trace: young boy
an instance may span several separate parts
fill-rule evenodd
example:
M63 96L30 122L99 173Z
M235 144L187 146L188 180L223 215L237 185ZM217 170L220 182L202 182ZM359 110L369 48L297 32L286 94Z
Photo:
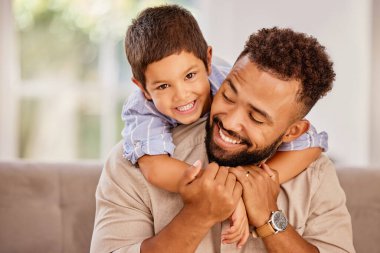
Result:
M133 76L132 81L138 86L140 90L132 94L123 108L122 117L125 123L125 127L122 133L124 140L124 156L134 164L138 163L140 169L147 180L158 187L174 192L178 192L178 183L185 170L189 165L181 161L171 158L175 147L172 142L171 129L179 124L190 124L208 115L213 97L229 72L229 68L211 65L212 49L207 44L194 17L187 10L175 5L167 5L144 10L133 22L126 33L125 44L126 54L132 69ZM283 144L279 150L292 152L278 152L266 163L272 168L278 170L280 178L280 183L295 177L320 155L322 149L327 149L327 137L325 133L317 134L312 126L308 133L289 143ZM248 228L244 205L241 201L231 218L231 227L222 233L222 242L227 243L237 242L237 246L241 247L246 241L248 237Z

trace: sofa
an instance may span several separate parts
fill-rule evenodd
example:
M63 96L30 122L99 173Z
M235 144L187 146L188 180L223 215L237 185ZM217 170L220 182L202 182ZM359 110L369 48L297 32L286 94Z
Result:
M103 166L96 162L54 163L29 162L25 161L0 161L0 252L9 253L21 252L25 253L32 252L70 253L89 252L95 212L95 205L94 192ZM347 195L347 205L352 217L354 236L354 244L358 253L380 253L380 168L338 168L338 174L341 184Z

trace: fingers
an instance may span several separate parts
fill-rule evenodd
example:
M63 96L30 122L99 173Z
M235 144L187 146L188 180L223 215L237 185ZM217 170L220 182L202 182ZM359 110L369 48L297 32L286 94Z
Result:
M276 170L272 170L267 164L263 163L262 166L262 168L269 176L274 182L278 182L279 180L278 172Z
M228 244L232 243L237 242L241 239L244 231L244 227L242 226L246 225L243 220L242 217L238 218L233 216L229 219L231 219L230 226L226 231L222 233L222 242ZM236 212L235 210L234 214Z
M241 167L230 168L230 172L235 175L237 180L239 181L241 185L246 186L250 183L249 180L249 174L247 174L247 171Z
M229 172L228 173L228 168L226 167L220 166L222 167L219 167L218 173L217 173L215 178L215 182L219 184L224 185L226 184L226 182Z
M234 187L232 195L235 202L236 200L236 202L241 198L243 189L242 184L237 182Z
M237 242L237 247L240 248L247 242L250 233L249 232L249 227L247 218L245 214L244 213L244 217L237 217L236 212L237 211L235 211L231 218L232 219L231 223L231 227L222 234L222 242L226 244L229 244Z
M219 169L219 165L213 162L214 163L210 163L207 167L204 172L204 176L207 178L214 179L218 173Z
M234 174L230 173L228 173L228 174L225 185L227 190L229 190L229 193L233 193L236 182L236 176Z
M199 160L198 159L195 163L187 168L180 182L180 185L185 185L189 184L194 180L201 170L202 168L202 162Z
M243 235L242 236L240 240L237 244L237 247L240 248L243 246L244 246L248 239L250 234L249 230L249 226L246 226L244 229Z

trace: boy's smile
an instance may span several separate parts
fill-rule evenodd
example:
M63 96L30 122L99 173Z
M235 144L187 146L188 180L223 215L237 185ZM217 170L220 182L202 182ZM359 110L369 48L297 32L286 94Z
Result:
M197 101L195 100L185 105L177 107L176 109L180 112L179 113L187 114L193 112L195 110L196 106L195 106Z
M145 72L146 82L146 87L143 91L146 98L152 100L158 110L163 114L183 124L188 124L193 123L209 111L211 104L210 86L208 76L210 74L202 60L198 58L192 53L183 51L179 53L170 55L156 62L149 64ZM211 60L211 47L208 52ZM208 69L211 70L211 65Z

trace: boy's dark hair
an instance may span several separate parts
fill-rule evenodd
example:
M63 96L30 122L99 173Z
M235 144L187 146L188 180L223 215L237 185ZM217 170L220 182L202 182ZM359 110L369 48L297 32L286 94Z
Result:
M204 38L196 20L189 11L177 5L165 5L161 6L148 8L141 12L128 28L125 39L125 47L127 58L132 69L133 76L145 87L145 72L149 64L160 60L168 56L184 51L192 53L204 62L206 69L208 69L207 60L207 50L208 46Z
M275 27L268 29L261 29L256 33L251 35L245 45L245 47L238 59L244 55L248 55L251 61L255 63L259 69L270 73L283 80L297 80L301 81L301 88L297 95L297 101L304 105L298 117L302 118L306 115L319 99L332 89L332 84L335 79L335 74L333 68L333 64L326 52L324 47L314 38L303 33L297 33L290 29L280 29Z

